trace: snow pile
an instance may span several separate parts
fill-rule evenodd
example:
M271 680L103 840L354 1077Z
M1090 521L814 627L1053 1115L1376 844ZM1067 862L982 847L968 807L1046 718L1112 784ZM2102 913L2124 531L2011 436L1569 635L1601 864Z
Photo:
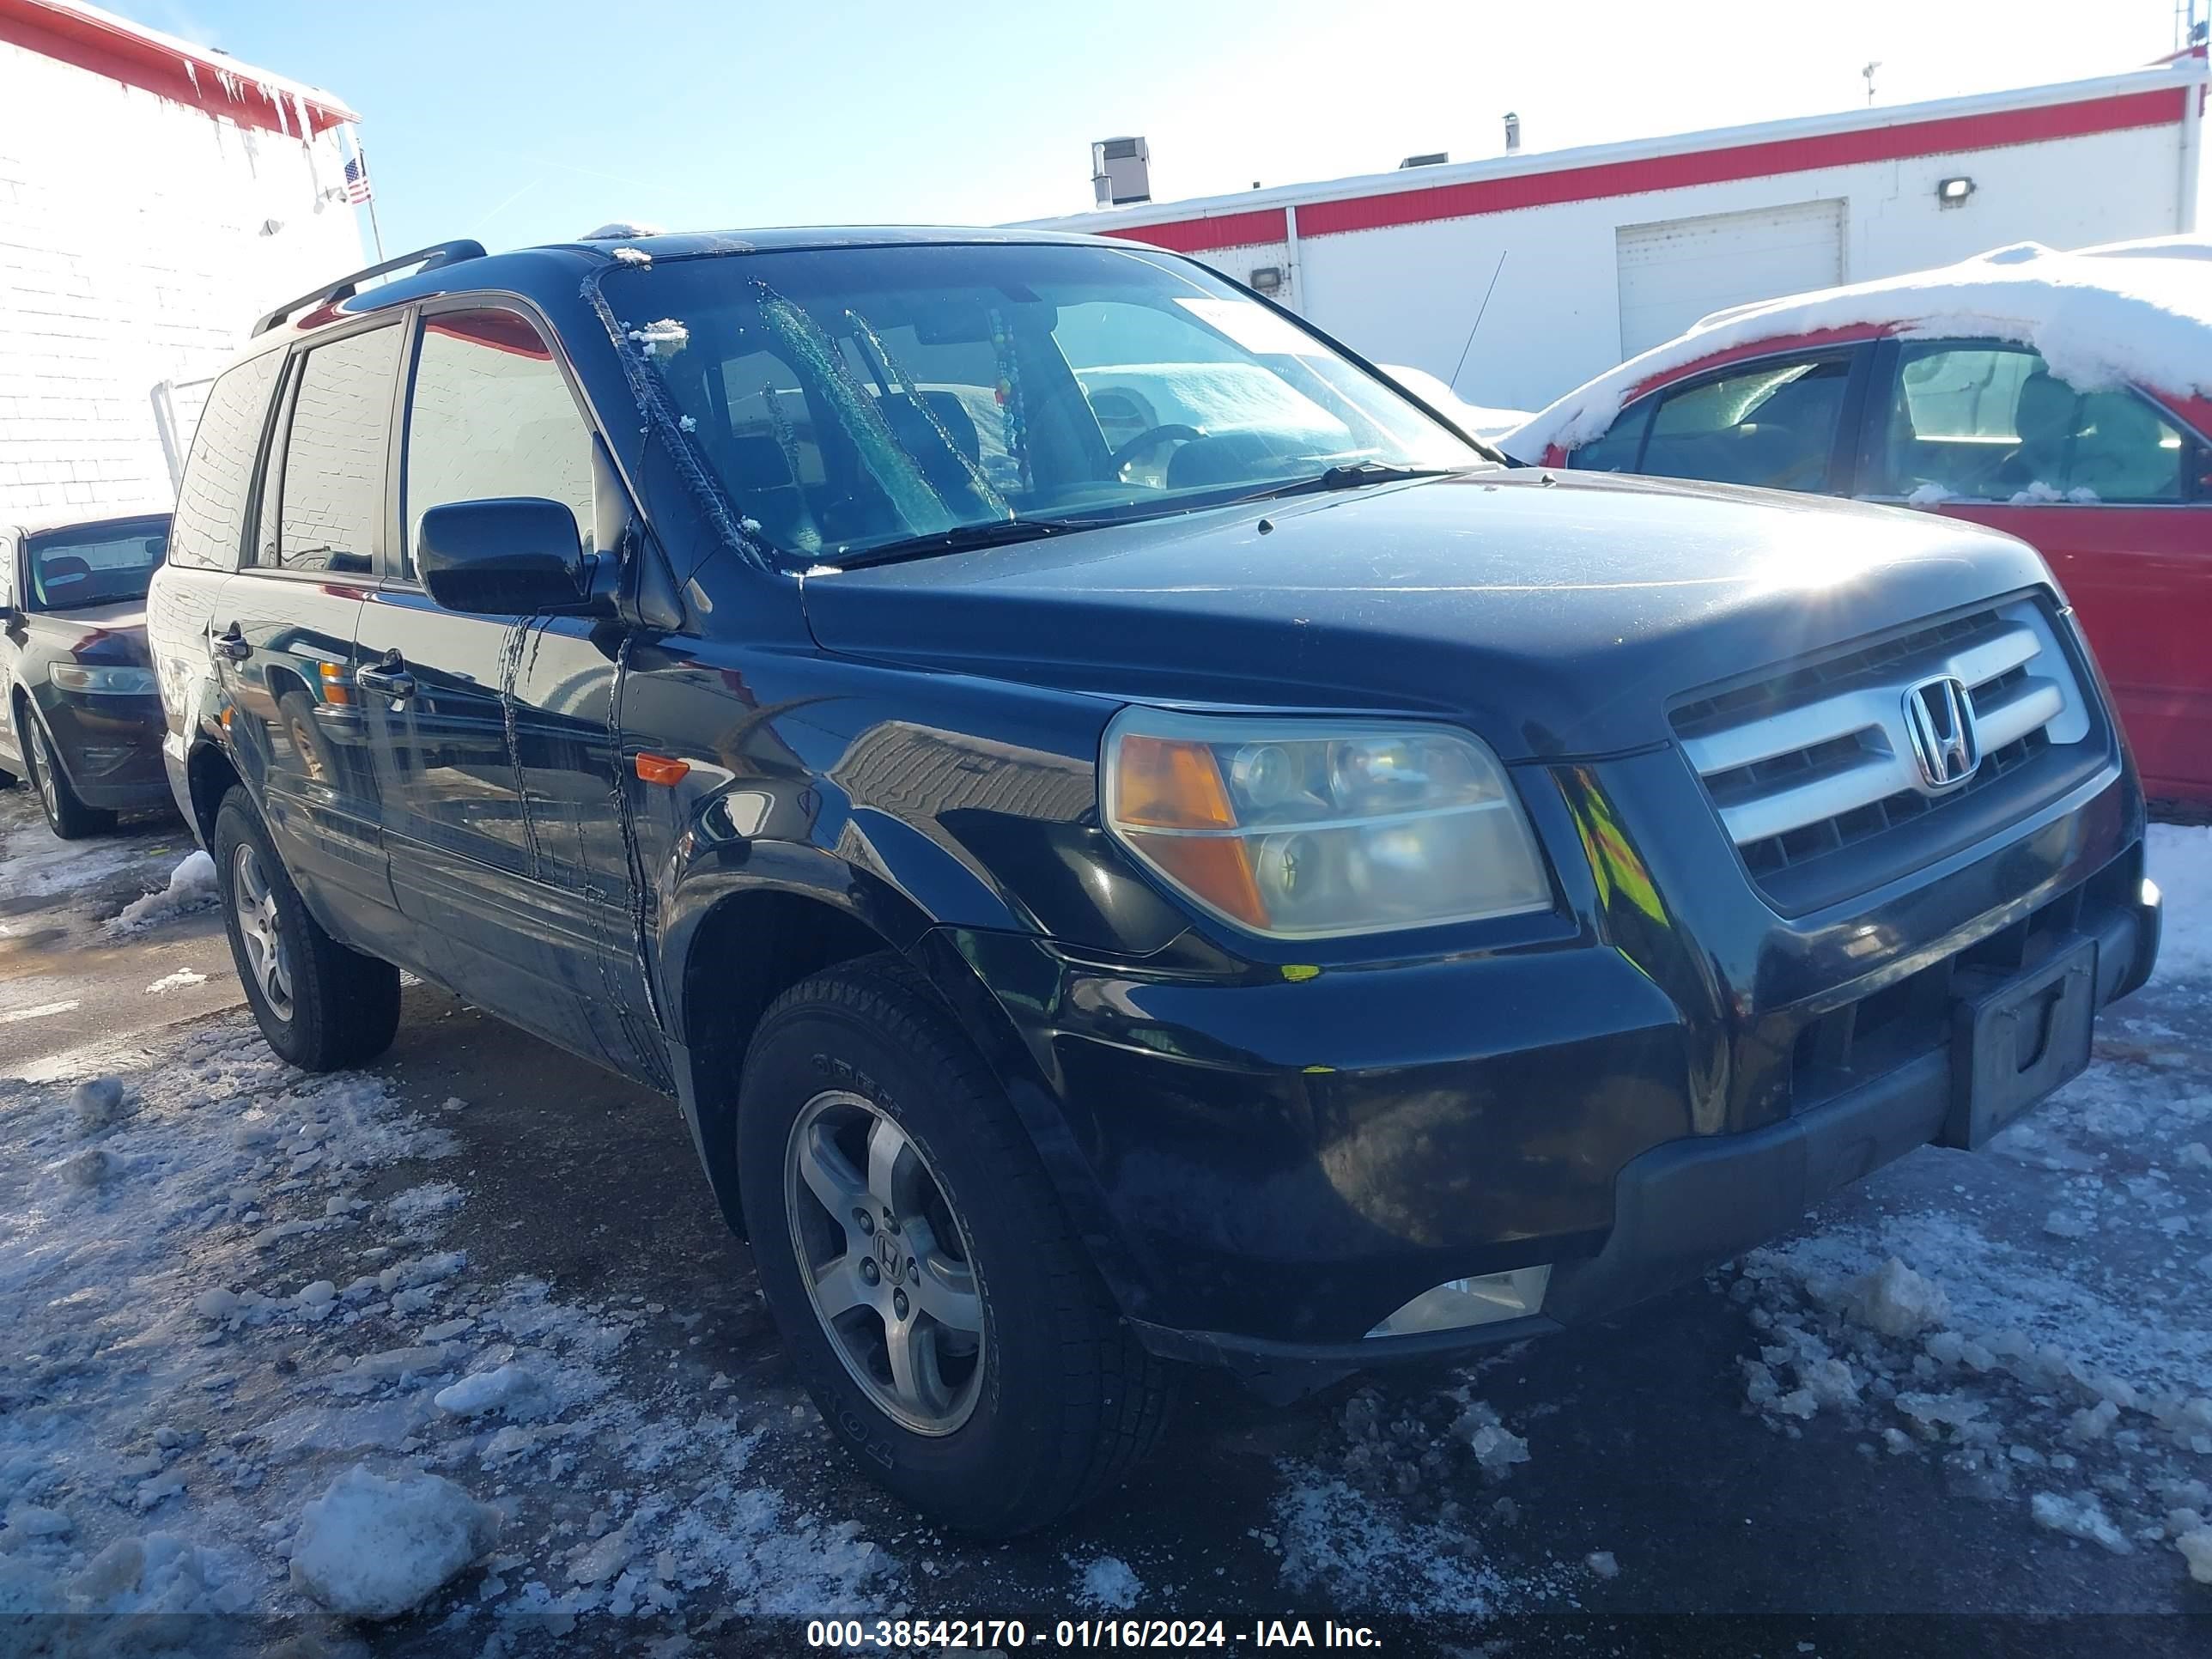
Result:
M474 1374L438 1392L433 1398L437 1409L453 1416L473 1417L496 1412L519 1417L541 1403L546 1392L544 1381L527 1365L509 1363L488 1371Z
M1493 441L1524 425L1531 417L1526 410L1476 405L1459 398L1449 385L1435 375L1408 365L1377 365L1406 389L1476 437Z
M1353 1485L1376 1494L1403 1497L1441 1488L1473 1464L1474 1471L1492 1483L1506 1479L1512 1467L1529 1461L1528 1440L1513 1432L1489 1404L1474 1397L1470 1384L1462 1384L1420 1402L1393 1405L1377 1387L1364 1388L1348 1401L1337 1416L1346 1445L1337 1461L1337 1472Z
M73 1086L67 1102L79 1134L91 1135L110 1128L123 1119L128 1109L128 1094L120 1079L111 1076L87 1079Z
M395 1618L418 1607L490 1548L501 1531L501 1515L442 1477L426 1474L392 1479L380 1478L357 1463L305 1509L292 1551L290 1574L293 1584L324 1607L349 1617L372 1620Z
M1139 1578L1123 1560L1108 1554L1091 1559L1079 1572L1079 1594L1086 1604L1112 1611L1129 1611L1136 1606L1144 1588Z
M2185 1558L2191 1577L2197 1583L2212 1584L2212 1527L2198 1527L2183 1534L2176 1541L2176 1547Z
M404 1231L414 1236L434 1231L446 1221L464 1200L462 1190L451 1182L428 1182L403 1191L386 1201L384 1208L389 1219Z
M205 982L208 977L205 974L187 969L180 969L151 982L146 988L149 994L163 994L172 989L187 988Z
M684 349L689 340L688 326L678 319L663 319L640 328L629 330L627 337L641 345L645 356L672 358Z
M2098 1544L2114 1553L2131 1553L2133 1547L2108 1518L2094 1494L2084 1491L2068 1496L2045 1492L2037 1492L2031 1503L2032 1516L2038 1526Z
M1848 1314L1858 1322L1885 1335L1896 1338L1910 1337L1929 1327L1943 1323L1949 1313L1948 1299L1942 1289L1893 1256L1851 1285L1847 1304Z
M219 899L216 870L212 859L204 850L196 850L179 863L170 875L165 888L131 902L107 924L106 932L112 936L122 936L137 933L189 913L212 907Z
M611 256L617 261L625 264L640 267L651 265L652 255L645 250L629 246L618 246L611 250Z
M2093 391L2134 381L2179 395L2212 395L2212 283L2206 282L2201 243L2059 252L2031 242L1999 249L1951 266L1735 307L1707 317L1688 331L1565 394L1505 437L1504 447L1522 460L1539 462L1550 445L1571 449L1604 433L1636 387L1713 355L1779 337L1861 326L1889 327L1905 337L1993 337L2027 344L2040 352L2054 373L2079 390Z
M1527 1587L1512 1583L1487 1559L1487 1550L1460 1517L1425 1522L1395 1512L1345 1480L1295 1463L1284 1467L1286 1485L1274 1505L1275 1528L1260 1541L1280 1552L1282 1583L1295 1593L1314 1595L1346 1610L1413 1615L1491 1615L1522 1599Z

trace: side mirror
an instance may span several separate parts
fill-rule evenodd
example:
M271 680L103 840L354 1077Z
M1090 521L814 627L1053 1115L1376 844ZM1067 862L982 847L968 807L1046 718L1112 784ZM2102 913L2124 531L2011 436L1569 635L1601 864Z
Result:
M419 522L414 551L416 570L431 598L441 608L464 613L522 614L574 609L586 599L583 555L574 514L567 505L540 498L501 498L445 504L426 510Z

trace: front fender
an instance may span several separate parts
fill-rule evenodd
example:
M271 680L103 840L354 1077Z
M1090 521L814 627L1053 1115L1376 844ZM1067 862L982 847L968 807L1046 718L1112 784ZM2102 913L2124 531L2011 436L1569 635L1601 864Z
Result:
M688 837L661 886L657 950L653 952L658 993L675 1039L689 1044L683 990L692 951L706 919L720 904L732 897L772 893L804 898L830 908L872 930L894 948L908 950L931 926L928 915L897 881L814 846L787 842L756 840L709 841L696 834Z

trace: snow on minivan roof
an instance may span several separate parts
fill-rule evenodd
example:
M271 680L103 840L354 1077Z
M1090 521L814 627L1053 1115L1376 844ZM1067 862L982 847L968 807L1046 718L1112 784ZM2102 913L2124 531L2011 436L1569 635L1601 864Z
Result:
M2000 248L1946 267L1731 307L1707 316L1691 329L1564 395L1498 441L1516 459L1539 462L1552 445L1570 450L1604 433L1638 386L1715 355L1773 338L1862 326L1891 327L1902 337L2003 338L2034 347L2060 377L2082 391L2133 382L2183 398L2212 394L2212 240L2177 235L2060 252L2032 241Z

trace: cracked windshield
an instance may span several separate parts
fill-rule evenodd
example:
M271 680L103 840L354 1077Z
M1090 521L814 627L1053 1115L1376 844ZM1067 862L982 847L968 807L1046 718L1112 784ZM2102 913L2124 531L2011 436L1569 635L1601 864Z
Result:
M665 391L720 488L763 544L787 554L836 562L954 544L998 531L1012 539L1066 526L1187 511L1338 469L1436 472L1485 465L1474 446L1292 321L1193 267L1093 246L939 246L720 256L616 268L605 293Z

